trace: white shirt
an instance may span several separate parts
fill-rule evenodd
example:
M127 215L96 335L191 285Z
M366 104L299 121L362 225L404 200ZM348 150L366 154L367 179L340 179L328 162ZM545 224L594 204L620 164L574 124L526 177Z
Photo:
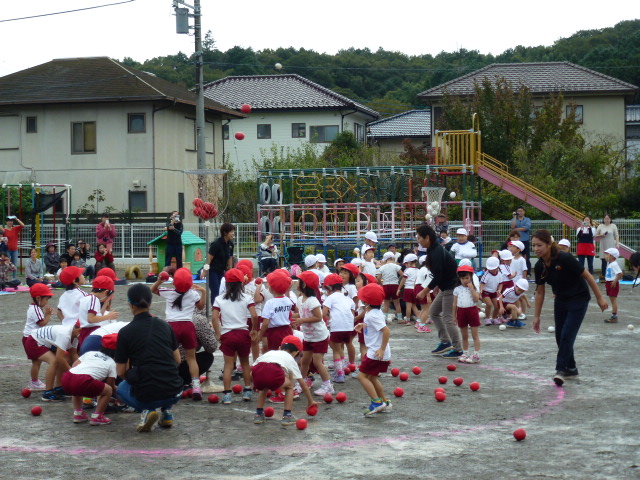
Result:
M413 289L415 286L416 281L418 273L418 269L414 267L406 267L404 273L405 281L404 288L407 289Z
M27 318L25 326L23 332L23 336L26 337L30 336L30 335L41 326L38 324L44 320L45 316L40 306L34 304L30 304L28 308L27 314Z
M467 241L465 244L456 243L451 247L450 251L455 254L456 260L460 260L465 258L470 259L475 258L477 255L476 246L471 242Z
M363 265L363 270L362 268L363 273L366 273L375 276L377 271L374 263L371 260L370 262L364 261L362 265Z
M368 349L366 356L373 360L389 361L391 357L391 352L389 343L388 342L382 359L375 357L375 352L381 348L383 340L383 334L382 330L387 326L383 312L379 309L373 309L365 314L364 321L364 334L365 344Z
M108 356L98 351L91 351L79 357L80 364L70 369L70 373L89 375L96 380L103 381L109 378L116 378L116 364L114 360Z
M382 284L385 285L399 285L399 276L398 274L401 270L401 266L395 263L386 263L379 268L379 273L381 274Z
M322 270L316 269L311 269L307 271L310 271L316 274L317 274L320 280L320 285L323 285L325 277L328 276Z
M515 287L507 288L502 294L502 299L503 303L513 304L517 302L526 292L524 290L519 296L516 292L516 287L514 286Z
M473 296L470 288L462 285L458 285L453 291L453 295L457 298L457 306L460 308L467 308L471 307L476 306L476 302L473 300Z
M427 267L423 266L418 271L418 273L415 281L415 285L419 285L424 286L425 282L427 286L432 282L433 276L429 269Z
M318 322L308 323L303 323L299 326L304 336L304 340L310 342L317 342L325 340L330 334L328 329L324 320ZM319 301L316 297L308 297L304 302L302 296L299 296L296 306L301 318L308 318L313 317L313 309L322 307Z
M79 306L81 300L89 294L75 287L74 289L65 291L59 299L57 308L61 311L64 317L61 323L66 326L73 326L79 318Z
M506 264L500 264L499 269L500 273L502 276L502 282L514 281L515 280L511 278L512 273L511 266Z
M158 294L166 300L165 313L166 321L170 322L179 321L192 321L194 311L196 305L201 299L201 295L198 291L191 289L185 293L182 299L182 309L173 306L174 300L180 296L180 293L172 289L160 288Z
M323 306L328 308L330 312L330 326L331 332L353 331L354 327L354 317L353 312L356 309L355 304L350 298L340 291L333 293L326 298Z
M213 305L213 309L220 312L220 329L221 335L233 330L249 330L247 319L251 316L249 308L255 304L252 296L244 292L238 301L233 301L230 299L225 299L221 294L216 298Z
M494 275L487 270L482 276L480 282L484 285L483 292L491 293L496 292L500 284L503 280L500 271Z
M54 346L67 352L71 348L77 348L78 342L77 338L71 341L73 326L57 325L52 326L45 326L34 331L31 335L36 341L40 345L44 346L50 349Z
M99 326L100 327L111 323L111 320L106 320L96 323L89 323L88 318L89 314L102 315L100 301L94 294L90 294L80 300L79 311L80 326L83 328L87 328Z
M605 277L605 281L611 281L615 280L618 274L622 273L622 271L620 267L617 262L618 261L613 261L615 262L609 263L607 265Z
M264 300L255 304L256 312L258 316L262 316L262 311L266 302L274 297L268 287L266 283L263 283L260 292L260 296L261 294ZM257 290L257 285L256 288Z
M268 352L257 358L253 365L254 366L260 363L274 363L280 365L285 371L287 376L293 376L293 378L297 380L303 378L296 360L290 353L282 350L274 350Z
M268 329L282 326L286 326L291 324L290 316L295 304L289 297L274 297L266 302L263 308L262 317L270 320Z
M325 274L325 276L330 274L331 272L329 268L328 268L326 264L325 264L318 270Z
M354 284L345 284L343 287L346 292L347 292L347 296L352 300L357 297L358 293L357 288Z
M91 334L92 336L95 335L103 337L109 334L117 333L125 326L129 324L129 322L119 321L114 321L106 325L102 326L98 329L94 330Z
M513 279L514 283L515 282L524 277L523 276L524 271L527 271L526 260L524 257L520 256L519 258L514 258L511 263L510 268L511 268L511 272L517 274Z
M226 279L224 276L220 279L219 290L218 295L224 295L226 292Z

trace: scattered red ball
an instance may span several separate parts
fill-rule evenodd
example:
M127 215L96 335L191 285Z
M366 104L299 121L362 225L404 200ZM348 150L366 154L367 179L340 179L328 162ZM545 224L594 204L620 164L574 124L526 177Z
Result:
M336 400L340 403L343 403L348 400L348 398L347 394L343 392L339 392L336 396Z
M350 368L346 367L345 369L344 367L344 375L350 375L351 371Z
M210 403L215 404L219 403L219 399L218 395L212 394L208 397L209 404Z
M273 395L273 391L270 389L268 390L267 391L267 396L268 398L272 396Z
M352 364L348 364L350 365L348 366L351 371L352 372L356 372L357 368L357 365L354 363L350 363Z
M207 379L206 375L201 375L200 377L200 381L201 383L206 381Z
M397 377L400 373L400 369L398 368L393 368L391 371L391 373L393 377Z
M28 398L31 396L32 392L29 388L24 388L21 393L21 394L24 398Z
M464 382L463 378L459 377L453 380L453 383L457 386L461 386Z
M274 408L269 406L264 409L264 413L265 417L273 417L275 410Z
M480 385L479 382L473 382L470 384L470 388L472 391L476 391L480 389Z
M326 393L324 396L324 401L329 404L330 404L333 402L334 398L332 394L330 393Z
M241 393L243 390L243 389L242 385L238 384L237 384L232 387L232 391L237 394Z
M449 364L447 367L448 370L451 371L455 371L457 370L457 366L454 364Z
M245 134L242 132L239 132L235 133L235 138L238 140L243 140L245 138Z
M308 425L308 421L306 419L302 418L300 419L298 419L296 423L296 426L298 430L302 430L306 429Z
M248 104L243 104L241 107L242 114L243 113L248 114L252 111L252 107Z
M446 376L440 376L438 379L439 383L442 384L446 384L448 381L448 377Z
M306 413L310 416L316 416L319 410L319 408L317 404L315 404L310 406L309 406L306 411Z
M34 406L31 408L31 412L33 416L37 416L41 415L42 411L43 411L42 407L38 406Z
M442 392L436 392L435 397L438 402L442 402L446 400L446 393Z
M394 395L397 397L401 397L403 396L405 392L403 388L399 387L397 387L394 391Z
M408 381L409 377L409 374L406 372L402 372L399 377L401 381Z
M412 371L414 374L415 375L420 375L422 373L422 369L418 366L414 366L416 367L413 367Z
M522 428L516 429L513 433L514 438L518 441L521 441L525 439L527 434L526 435L526 431Z
M438 392L446 393L446 390L444 388L440 387L439 387L434 390L434 394Z

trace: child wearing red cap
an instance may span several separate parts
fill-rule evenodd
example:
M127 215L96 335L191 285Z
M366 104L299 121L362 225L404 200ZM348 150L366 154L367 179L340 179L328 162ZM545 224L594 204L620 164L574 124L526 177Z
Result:
M28 307L26 324L23 333L22 343L26 354L26 342L34 331L47 325L54 311L53 307L48 305L48 301L54 295L48 286L42 283L37 283L30 287L30 292L32 299L32 304ZM39 378L40 367L42 362L37 359L32 359L31 380L28 386L29 390L45 390L46 386Z
M357 296L356 278L361 274L360 269L355 265L351 263L348 263L343 265L338 274L343 278L343 287L349 297L357 304L358 301Z
M82 329L79 337L78 350L80 350L84 341L92 332L118 318L120 314L116 311L109 311L111 302L115 291L115 286L113 280L105 276L99 275L93 282L91 294L84 297L80 300L79 311L79 315L80 325Z
M193 314L196 308L200 309L204 308L206 301L205 289L201 285L193 285L193 277L189 269L183 267L176 270L174 277L174 289L160 288L161 284L167 279L165 275L159 275L157 280L150 289L153 293L162 297L166 300L165 316L173 330L178 341L184 348L192 380L192 397L194 401L202 400L202 393L197 362L195 353L198 343L195 326L192 320Z
M333 383L345 383L344 365L346 364L344 351L345 345L352 344L352 340L354 336L354 316L356 308L355 303L347 296L343 294L343 278L339 275L335 274L331 274L326 277L324 286L327 291L328 295L323 304L323 317L327 319L330 326L330 346L333 352L334 368L334 372Z
M72 368L65 372L62 377L62 385L66 393L72 395L74 411L73 423L81 423L89 421L91 425L97 426L110 424L111 420L103 415L115 390L116 365L113 359L117 345L117 333L103 337L103 348L98 352L94 351L86 353L77 359L73 364ZM98 398L96 409L90 419L83 409L83 397Z
M292 425L296 423L296 419L292 413L292 409L294 397L294 386L298 384L308 400L308 406L317 405L313 398L309 389L303 378L297 363L295 359L303 348L303 343L299 338L293 335L288 335L282 339L280 349L269 351L255 361L252 368L252 372L255 389L259 391L256 413L254 419L254 424L261 424L265 422L264 407L269 390L276 390L280 389L284 391L284 411L281 423L282 426Z
M295 307L294 303L289 297L285 295L291 287L292 281L288 273L283 270L277 270L267 275L268 288L275 297L265 302L262 312L263 319L261 328L257 337L258 343L266 336L268 344L267 348L269 351L278 349L286 336L293 335L293 331L291 327L291 314Z
M68 266L59 274L59 281L64 285L66 290L61 296L58 301L58 317L62 322L62 324L68 327L73 325L79 320L79 309L80 301L89 294L81 290L80 286L84 284L85 280L83 274L84 270L80 267Z
M213 305L213 326L216 336L220 342L220 349L224 356L223 384L224 382L223 404L232 404L231 384L236 355L241 363L245 385L242 399L249 402L252 397L251 378L249 358L253 338L257 336L258 324L254 301L251 295L244 292L243 284L246 276L239 268L229 269L225 274L226 288L224 295L217 295ZM247 322L250 316L252 326L250 333Z
M481 360L479 354L481 347L479 335L479 328L481 325L477 304L480 298L480 292L477 290L472 278L475 274L474 268L470 265L462 265L458 267L457 272L461 285L457 286L453 291L453 315L456 320L461 333L463 350L465 352L457 360L462 363L477 363ZM468 331L471 328L475 352L471 354L469 348L469 336Z
M392 409L391 403L385 396L384 389L379 379L379 374L387 371L390 363L391 355L389 344L391 332L386 323L385 317L380 308L384 301L385 297L384 289L379 285L371 283L363 287L359 292L359 296L362 302L366 304L364 322L356 326L357 331L364 331L365 343L368 349L359 368L360 372L358 378L364 389L371 399L371 403L364 416L372 416L379 412Z

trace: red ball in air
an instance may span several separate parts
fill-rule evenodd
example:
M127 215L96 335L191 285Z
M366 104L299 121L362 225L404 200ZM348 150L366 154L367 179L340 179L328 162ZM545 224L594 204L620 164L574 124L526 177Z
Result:
M252 107L248 104L243 104L241 107L242 114L243 113L248 114L252 111Z
M236 139L241 141L242 140L245 138L245 134L242 132L238 132L234 134Z

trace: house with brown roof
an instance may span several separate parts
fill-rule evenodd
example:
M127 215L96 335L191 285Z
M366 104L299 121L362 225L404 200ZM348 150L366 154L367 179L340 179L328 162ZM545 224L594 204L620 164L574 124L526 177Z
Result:
M423 110L412 110L371 122L368 127L367 133L367 137L369 144L376 146L383 152L388 152L394 154L399 154L405 151L404 144L405 140L409 140L414 147L426 150L431 147L431 109Z
M68 184L72 186L71 212L75 212L97 188L104 191L104 206L112 206L121 211L168 212L177 209L187 215L194 196L192 186L183 171L197 168L195 121L196 94L175 84L129 67L107 57L58 59L0 78L0 178L5 183L29 182L44 184ZM224 167L222 122L245 115L209 99L205 99L207 164L210 169Z
M503 77L516 91L522 86L526 86L530 89L534 103L540 105L549 95L563 93L565 104L565 114L575 109L577 120L582 124L581 131L586 140L597 142L604 138L616 141L621 147L625 145L625 107L632 99L638 87L609 76L569 62L545 62L541 63L525 63L493 64L422 92L418 96L433 107L433 125L442 114L441 102L445 92L453 96L470 97L475 93L475 84L482 84L485 79L493 82Z
M254 171L254 161L260 162L261 156L272 148L297 149L311 142L320 153L342 132L351 131L360 142L365 142L367 125L381 116L376 111L296 74L231 76L206 84L204 88L206 97L232 109L239 109L246 104L251 106L251 112L246 118L233 120L225 125L225 151L237 171L243 175L251 175Z

